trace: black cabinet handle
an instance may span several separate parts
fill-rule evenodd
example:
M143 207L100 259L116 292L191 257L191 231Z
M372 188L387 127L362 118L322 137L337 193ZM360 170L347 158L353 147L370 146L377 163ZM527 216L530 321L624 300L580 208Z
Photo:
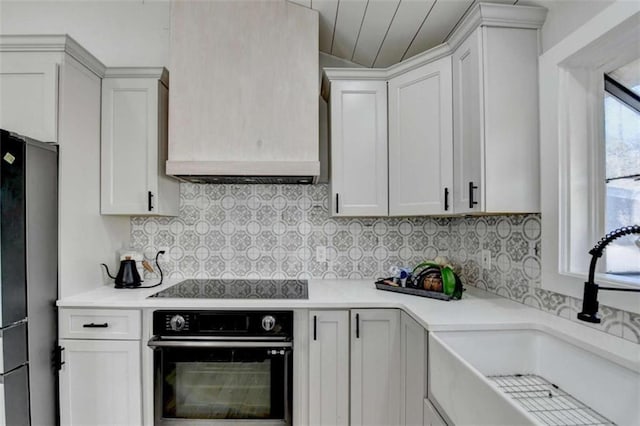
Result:
M469 182L469 208L475 208L473 207L479 203L476 201L474 201L474 190L479 188L472 183L474 182Z
M106 323L97 324L93 323L85 324L83 324L83 328L106 328L108 327L108 323L104 322Z
M148 211L153 211L154 208L153 203L153 193L150 191L148 191Z
M449 190L446 186L444 189L444 210L447 211L449 210Z
M313 327L314 327L313 332L313 340L316 341L317 339L317 316L314 316L313 321L314 322Z
M359 315L360 314L356 313L356 338L359 338L359 333L360 335L359 328Z
M339 193L336 193L336 214L340 213L339 212Z
M63 352L65 348L60 346L56 346L53 351L53 365L56 371L60 371L65 363L63 359Z

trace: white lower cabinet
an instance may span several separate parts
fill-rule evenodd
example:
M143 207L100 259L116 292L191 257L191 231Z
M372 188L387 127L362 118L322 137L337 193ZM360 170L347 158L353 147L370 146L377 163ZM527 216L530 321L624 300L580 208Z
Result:
M62 339L59 344L64 348L63 353L64 363L59 373L60 383L60 407L61 425L142 425L140 362L140 341L80 340Z
M400 381L400 311L395 309L363 309L347 311L310 311L310 318L309 425L399 425L401 420Z
M392 309L363 309L351 311L351 425L355 426L392 425L399 424L400 420L400 311Z
M425 347L425 329L407 314L402 311L401 316L401 334L400 338L401 344L401 358L400 365L401 369L400 380L401 392L400 396L401 404L401 425L410 426L421 426L423 422L423 404L427 395L426 362L427 353Z
M310 425L331 425L340 426L349 424L349 311L311 311L309 325L310 348L309 355L309 371L310 377L309 398L311 402L309 407Z
M89 426L106 425L118 426L142 424L141 353L140 310L118 310L60 309L59 314L61 361L59 373L60 408L60 421L63 426Z

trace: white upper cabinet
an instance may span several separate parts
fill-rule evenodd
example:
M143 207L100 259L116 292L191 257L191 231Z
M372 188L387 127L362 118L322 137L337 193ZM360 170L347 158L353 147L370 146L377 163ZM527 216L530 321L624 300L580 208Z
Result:
M386 69L325 68L322 95L330 104L332 215L337 216L382 216L447 215L477 213L527 213L540 211L537 72L538 32L546 15L545 8L484 3L477 3L445 43ZM383 82L388 82L388 117L383 111L387 104L382 104ZM381 161L388 148L388 163Z
M386 216L388 212L387 151L387 81L363 81L345 80L332 83L330 104L331 136L331 169L330 173L331 195L331 211L334 216Z
M452 183L452 96L451 57L445 57L393 78L389 80L389 216L429 215L446 214L453 212L451 196L453 190Z
M482 211L479 201L479 189L482 173L481 169L483 160L482 145L484 124L483 120L481 58L482 51L480 30L477 30L459 46L453 55L453 66L454 80L453 93L455 114L454 119L455 126L454 159L454 206L456 214L474 211Z
M537 77L538 33L537 29L482 26L476 30L453 52L454 136L454 213L523 213L540 211L539 176L538 107L538 81Z
M5 52L0 63L0 128L28 136L35 139L48 142L58 142L58 83L59 65L61 61L60 54L53 53L34 55L27 55L17 52Z
M159 215L174 216L178 215L179 199L179 185L177 180L166 176L165 165L167 154L168 75L164 68L116 68L108 69L102 83L101 201L101 214L137 215Z

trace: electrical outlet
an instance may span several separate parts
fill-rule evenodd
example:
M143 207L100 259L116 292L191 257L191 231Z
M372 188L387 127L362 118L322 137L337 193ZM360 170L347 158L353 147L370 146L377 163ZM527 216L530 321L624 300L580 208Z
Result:
M491 254L490 250L482 250L481 254L482 258L482 268L485 269L490 269L491 267Z
M321 263L326 263L327 261L327 251L325 246L317 246L316 249L316 262Z

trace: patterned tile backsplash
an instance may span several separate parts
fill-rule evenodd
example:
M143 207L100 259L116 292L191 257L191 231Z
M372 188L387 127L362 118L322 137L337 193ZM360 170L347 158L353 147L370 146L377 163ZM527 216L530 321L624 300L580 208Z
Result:
M539 214L477 217L443 218L421 217L399 218L333 218L328 212L328 185L211 185L182 183L180 187L180 216L175 218L133 217L131 223L131 246L144 251L146 259L153 259L158 249L168 250L160 264L168 276L176 278L333 278L372 279L386 275L392 265L412 266L423 260L444 256L455 265L465 283L574 321L582 301L540 288L541 266L540 239L541 227ZM602 324L581 323L640 344L640 315L601 306ZM491 268L482 269L481 253L484 249L491 253ZM318 249L326 251L326 262L318 261Z

